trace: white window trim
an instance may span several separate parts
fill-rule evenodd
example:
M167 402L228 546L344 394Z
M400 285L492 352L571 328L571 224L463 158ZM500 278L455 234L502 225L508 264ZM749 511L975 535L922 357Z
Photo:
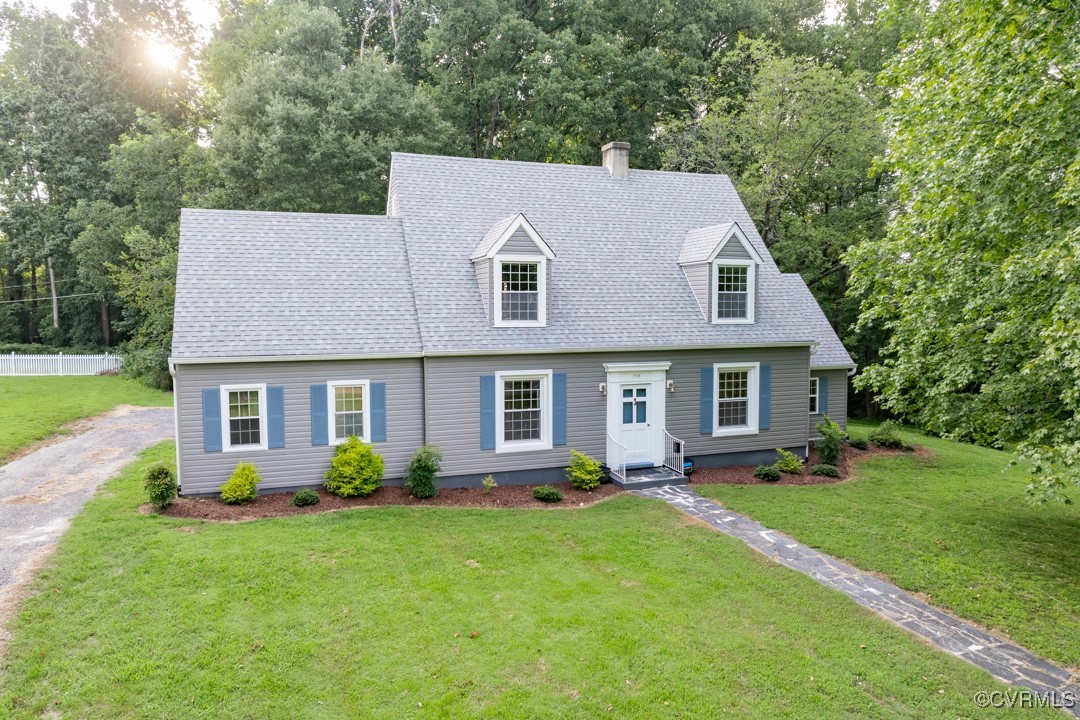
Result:
M751 324L755 323L756 287L757 264L754 260L742 259L718 259L713 260L710 264L709 296L711 309L710 313L712 324ZM719 267L738 267L736 266L747 267L747 314L745 318L719 318L717 312L718 291L717 282L717 271Z
M809 410L810 415L820 414L819 381L818 377L810 377L810 391L809 396L813 401L814 410Z
M350 387L359 386L363 388L363 419L364 435L360 436L360 440L366 443L370 443L371 428L370 423L370 380L357 380L353 381L339 381L327 382L328 436L331 445L338 445L345 442L348 438L336 438L336 414L335 387Z
M553 404L552 399L552 370L536 370L532 371L516 371L496 372L496 419L496 453L528 452L552 449ZM541 411L541 436L540 440L516 441L506 441L504 417L505 403L505 380L537 379L542 380L540 389Z
M540 255L500 254L493 260L494 310L494 326L499 327L546 327L546 317L547 257ZM536 263L538 267L538 321L502 320L502 263Z
M222 452L238 452L268 449L267 400L266 384L239 384L237 385L222 385L219 389L221 410ZM231 441L229 407L229 393L239 391L253 391L258 391L259 405L260 440L258 445L253 444L232 446Z
M760 362L751 363L715 363L713 367L713 437L752 435L759 433L759 384ZM748 424L744 426L719 426L719 414L718 410L719 396L719 381L718 376L721 371L731 371L742 370L748 371L747 384L747 418Z

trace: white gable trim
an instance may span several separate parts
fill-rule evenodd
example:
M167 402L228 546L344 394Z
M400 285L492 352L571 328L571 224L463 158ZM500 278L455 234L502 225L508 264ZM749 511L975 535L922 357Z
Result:
M550 260L554 260L556 256L552 250L523 214L518 213L497 240L483 257L493 260L509 239L520 229L524 230L543 255Z
M754 248L745 235L737 223L733 223L731 228L709 255L707 261L711 262L715 260L719 254L733 238L742 245L745 250L755 263L759 265L763 263L761 256Z

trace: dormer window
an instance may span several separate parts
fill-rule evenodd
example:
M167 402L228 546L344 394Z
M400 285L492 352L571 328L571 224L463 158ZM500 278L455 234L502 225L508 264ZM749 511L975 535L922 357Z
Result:
M756 282L758 269L763 260L736 222L689 230L679 257L679 262L707 320L714 324L747 324L755 322Z
M496 325L524 324L533 325L544 325L542 309L546 304L543 295L545 268L545 261L536 259L522 260L499 258L498 316L496 320Z
M487 232L471 257L475 268L481 297L494 327L545 327L547 323L547 295L549 264L555 257L554 253L524 216L519 214L497 223Z

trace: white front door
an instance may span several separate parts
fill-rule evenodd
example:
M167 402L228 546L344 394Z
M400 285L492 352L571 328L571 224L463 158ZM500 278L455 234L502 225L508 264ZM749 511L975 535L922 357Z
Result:
M621 397L621 443L627 447L625 461L628 466L652 466L654 462L653 441L654 437L651 414L652 406L649 398L651 385L624 385L620 385Z
M610 464L619 462L619 454L627 467L651 467L663 465L664 449L666 375L670 366L669 362L647 362L643 363L606 363L608 408L607 417L607 433L618 444L625 447L624 451L610 445L607 460Z

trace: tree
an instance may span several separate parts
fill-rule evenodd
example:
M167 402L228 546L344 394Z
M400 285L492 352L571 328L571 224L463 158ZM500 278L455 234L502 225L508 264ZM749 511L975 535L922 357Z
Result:
M893 130L887 162L897 176L902 211L890 222L887 238L858 245L849 254L854 293L865 297L859 324L888 331L884 360L867 368L857 382L876 390L887 407L935 433L991 445L1018 443L1018 457L1031 467L1029 489L1033 499L1061 498L1067 484L1080 482L1080 203L1080 137L1076 130L1080 99L1076 91L1080 61L1080 6L1063 0L1006 2L998 0L948 0L920 5L922 32L895 57L884 78L893 97L886 119Z

